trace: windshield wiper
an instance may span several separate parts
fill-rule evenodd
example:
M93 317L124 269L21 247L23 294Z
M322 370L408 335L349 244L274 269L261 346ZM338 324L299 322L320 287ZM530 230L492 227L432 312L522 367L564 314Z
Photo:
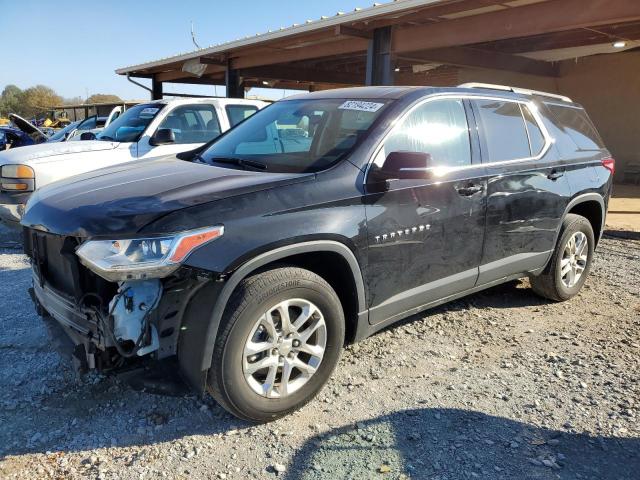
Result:
M248 167L261 170L267 170L267 165L261 162L255 161L256 160L243 159L235 157L215 157L210 160L211 162L233 164L241 167L245 169Z

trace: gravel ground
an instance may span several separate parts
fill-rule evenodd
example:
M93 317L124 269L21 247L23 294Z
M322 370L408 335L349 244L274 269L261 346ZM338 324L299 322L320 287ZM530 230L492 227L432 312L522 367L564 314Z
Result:
M323 479L345 478L488 479L639 479L640 468L640 239L604 238L593 271L582 293L569 303L551 304L533 295L526 281L513 282L421 314L347 349L334 376L316 400L296 414L267 425L252 426L232 418L208 398L160 396L132 391L119 378L90 375L77 382L67 361L53 352L42 320L36 316L27 294L29 272L25 258L5 232L0 238L0 478L88 478L113 479L182 478L242 479L248 478Z

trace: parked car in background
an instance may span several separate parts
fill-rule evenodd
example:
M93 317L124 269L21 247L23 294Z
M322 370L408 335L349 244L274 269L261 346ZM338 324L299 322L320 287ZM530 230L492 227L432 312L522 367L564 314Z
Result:
M108 370L171 358L197 393L209 392L223 407L244 420L263 422L282 416L306 404L330 378L345 343L358 340L422 310L520 277L529 277L535 292L557 302L577 296L587 277L604 225L615 163L583 108L566 97L507 87L477 85L472 88L378 87L330 90L287 98L256 114L204 148L126 167L113 167L45 187L32 196L23 219L25 247L33 268L33 294L38 312L51 316L70 333L79 366ZM185 129L176 118L161 123ZM154 133L165 140L171 136L160 127Z
M10 126L0 126L0 151L8 150L8 149L32 145L36 142L31 137L20 129Z
M209 98L185 98L174 100L159 100L131 107L103 130L97 134L89 133L96 140L86 140L74 142L46 143L0 152L0 220L17 227L26 201L36 189L53 182L89 171L133 161L149 159L194 149L215 138L239 121L266 106L266 102L254 100Z
M11 126L0 127L4 134L4 139L3 148L0 148L0 151L20 147L46 142L48 138L47 134L27 120L15 114L9 114L9 118L11 122Z
M86 132L90 132L96 135L105 128L107 127L120 116L124 109L120 106L115 106L107 117L101 116L95 116L89 117L81 122L77 127L68 134L66 140L68 141L81 140L82 134Z
M68 124L67 126L58 130L50 136L46 141L52 143L59 142L63 142L67 140L71 134L77 130L79 125L85 120L78 120Z

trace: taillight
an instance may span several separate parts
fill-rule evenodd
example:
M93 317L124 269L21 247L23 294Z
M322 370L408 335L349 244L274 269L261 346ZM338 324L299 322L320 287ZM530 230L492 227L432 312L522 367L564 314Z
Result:
M612 158L607 158L602 160L602 166L611 172L612 176L615 172L615 160Z

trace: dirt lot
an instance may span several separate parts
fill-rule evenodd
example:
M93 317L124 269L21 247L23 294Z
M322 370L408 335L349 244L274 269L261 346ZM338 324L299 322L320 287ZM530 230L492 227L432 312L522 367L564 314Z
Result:
M567 303L551 304L533 295L526 282L512 282L412 318L345 351L334 378L314 402L292 416L267 425L253 426L237 421L208 399L164 397L131 391L119 379L89 376L76 383L67 362L52 351L41 320L35 315L28 296L29 274L26 260L9 237L0 235L0 372L0 478L94 478L107 479L194 478L230 479L259 478L310 479L314 478L519 479L638 479L640 466L640 239L604 238L592 273L581 295Z

